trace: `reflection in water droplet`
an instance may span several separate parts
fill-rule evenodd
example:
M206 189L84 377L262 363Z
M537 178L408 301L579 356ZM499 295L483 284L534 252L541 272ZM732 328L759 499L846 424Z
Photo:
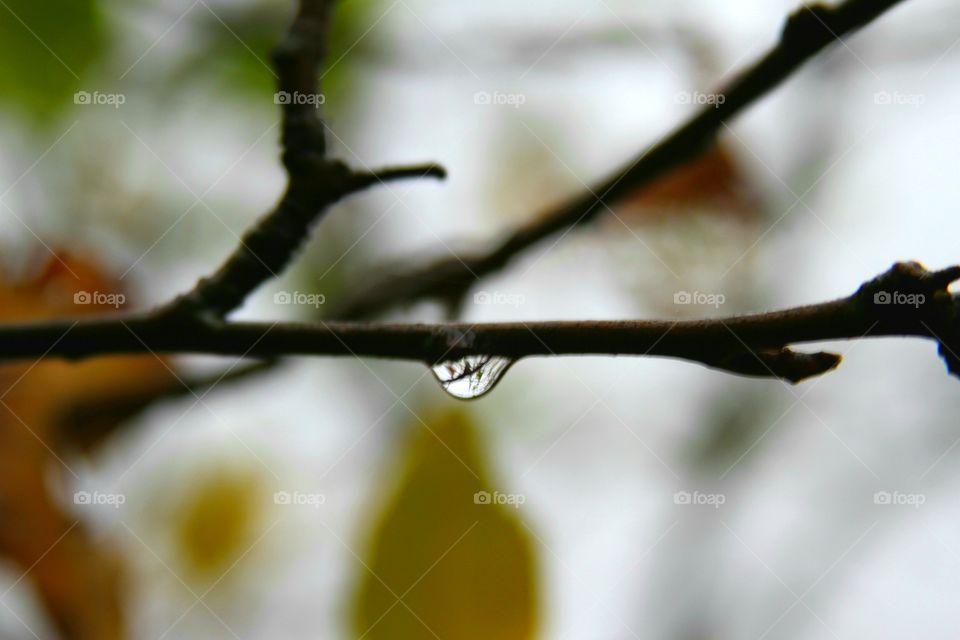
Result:
M452 396L461 399L472 399L480 397L490 391L502 377L505 372L514 362L510 359L497 356L481 355L472 355L456 360L446 361L435 365L431 368L435 377L446 392Z

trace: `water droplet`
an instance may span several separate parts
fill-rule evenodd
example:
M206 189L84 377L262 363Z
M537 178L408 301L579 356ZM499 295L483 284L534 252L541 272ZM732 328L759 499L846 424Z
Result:
M489 392L499 381L508 368L513 364L512 360L503 357L486 355L471 355L460 359L442 362L432 366L433 374L445 391L452 396L461 399L472 399L477 398Z

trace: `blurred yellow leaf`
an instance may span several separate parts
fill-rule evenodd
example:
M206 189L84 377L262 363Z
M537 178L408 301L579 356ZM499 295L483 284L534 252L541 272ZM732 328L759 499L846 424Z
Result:
M520 521L520 511L513 505L499 504L489 481L484 458L476 442L476 429L468 417L456 411L429 421L429 428L418 427L403 455L405 467L396 490L378 520L355 604L354 622L356 633L369 640L397 640L439 638L446 640L516 640L533 638L537 624L538 608L535 562L530 536Z
M263 511L261 507L265 490L259 473L251 468L235 468L221 466L212 468L191 484L190 490L174 516L175 540L180 562L188 575L199 580L219 580L241 558L246 554L262 533Z

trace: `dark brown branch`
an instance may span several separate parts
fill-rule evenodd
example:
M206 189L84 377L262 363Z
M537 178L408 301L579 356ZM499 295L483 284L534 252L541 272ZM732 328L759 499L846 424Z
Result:
M534 222L517 229L486 253L444 259L410 270L390 275L366 288L334 309L332 317L345 319L367 317L397 305L423 298L459 300L478 278L503 268L517 255L548 237L567 228L588 223L618 199L635 193L675 168L697 157L709 147L724 124L791 75L795 70L825 47L876 18L901 0L848 0L833 8L820 4L802 7L787 19L778 44L761 59L716 93L724 98L720 105L705 105L693 118L582 195L534 217Z
M165 312L170 315L194 315L202 313L222 317L238 307L262 283L282 273L299 248L306 242L312 228L330 206L347 195L384 181L415 177L445 177L444 169L433 164L406 168L393 168L372 172L354 172L341 162L327 157L324 125L320 115L319 71L326 52L333 0L300 0L298 12L284 39L274 51L273 60L278 75L277 98L282 110L282 159L288 175L287 187L277 206L244 234L239 245L214 274L201 280L192 291L177 299Z
M169 354L196 353L258 357L313 355L394 358L432 363L475 355L494 355L516 360L525 357L593 354L676 357L738 374L780 378L796 382L834 368L841 358L829 353L802 354L791 351L787 345L817 341L887 336L914 336L937 340L951 372L957 375L960 327L957 319L958 299L947 292L947 285L960 277L960 266L930 273L917 263L899 263L885 273L861 286L853 295L835 301L774 312L709 320L685 321L604 321L426 325L334 322L318 325L219 322L194 317L177 326L169 317L155 315L76 322L63 321L0 328L0 360L48 357L80 358L108 354L162 353Z
M202 396L217 387L230 385L239 382L244 382L266 373L276 371L280 360L264 360L229 369L225 372L220 372L203 376L178 378L168 389L160 392L130 394L127 390L118 387L116 396L105 398L97 398L90 402L83 400L70 407L69 413L61 417L62 422L80 429L84 425L109 417L119 422L129 419L156 401L175 399L186 396Z
M343 196L381 181L414 177L444 177L443 169L433 165L357 173L326 157L320 114L294 101L284 104L284 163L290 176L287 190L276 209L247 233L242 244L215 274L201 281L195 290L154 313L100 319L0 326L0 360L59 357L73 359L112 354L213 354L263 358L297 355L359 356L414 360L430 364L476 356L497 356L512 360L533 356L598 354L663 356L689 360L734 373L798 381L833 369L841 359L833 353L794 353L790 344L878 336L915 336L936 340L950 372L960 376L960 299L951 295L946 287L960 276L960 266L930 273L917 263L900 263L841 300L776 312L702 321L631 321L424 325L337 323L310 325L226 322L223 317L242 303L252 290L284 268L324 209ZM789 18L779 45L726 91L721 108L707 109L598 188L601 197L583 196L509 237L498 249L467 264L448 262L422 272L424 282L403 278L379 294L385 304L430 294L462 294L476 273L484 274L505 264L513 255L555 231L588 220L614 199L643 185L702 151L725 121L791 73L801 63L835 39L876 17L898 0L849 0L836 8L814 7L802 9ZM282 90L315 91L330 13L330 0L301 0L300 10L288 36L275 55ZM383 307L373 300L366 309Z
M222 317L243 303L246 297L263 282L282 272L292 255L309 234L310 228L328 206L345 195L351 174L346 165L326 160L325 131L318 106L322 101L315 99L319 94L319 69L326 52L333 0L301 0L298 11L286 35L273 53L273 61L277 74L277 95L282 111L282 158L288 174L287 189L276 207L244 235L235 251L213 275L200 281L192 292L176 301L174 309L177 313L210 312Z
M105 397L100 396L91 399L81 398L64 408L56 419L59 430L67 436L67 440L85 450L103 442L106 434L127 424L134 418L159 402L178 399L187 396L202 397L216 388L248 380L277 369L278 360L267 360L232 368L223 373L198 377L177 377L176 381L171 381L167 389L150 391L125 389L122 385L117 385L115 393Z

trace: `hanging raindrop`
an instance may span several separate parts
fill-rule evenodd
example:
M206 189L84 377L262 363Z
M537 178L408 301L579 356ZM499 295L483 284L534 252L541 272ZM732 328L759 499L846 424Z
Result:
M513 364L512 360L503 357L486 355L471 355L459 359L442 362L432 366L432 370L435 377L445 391L452 396L459 399L472 399L477 398L489 392L499 381L507 369Z

